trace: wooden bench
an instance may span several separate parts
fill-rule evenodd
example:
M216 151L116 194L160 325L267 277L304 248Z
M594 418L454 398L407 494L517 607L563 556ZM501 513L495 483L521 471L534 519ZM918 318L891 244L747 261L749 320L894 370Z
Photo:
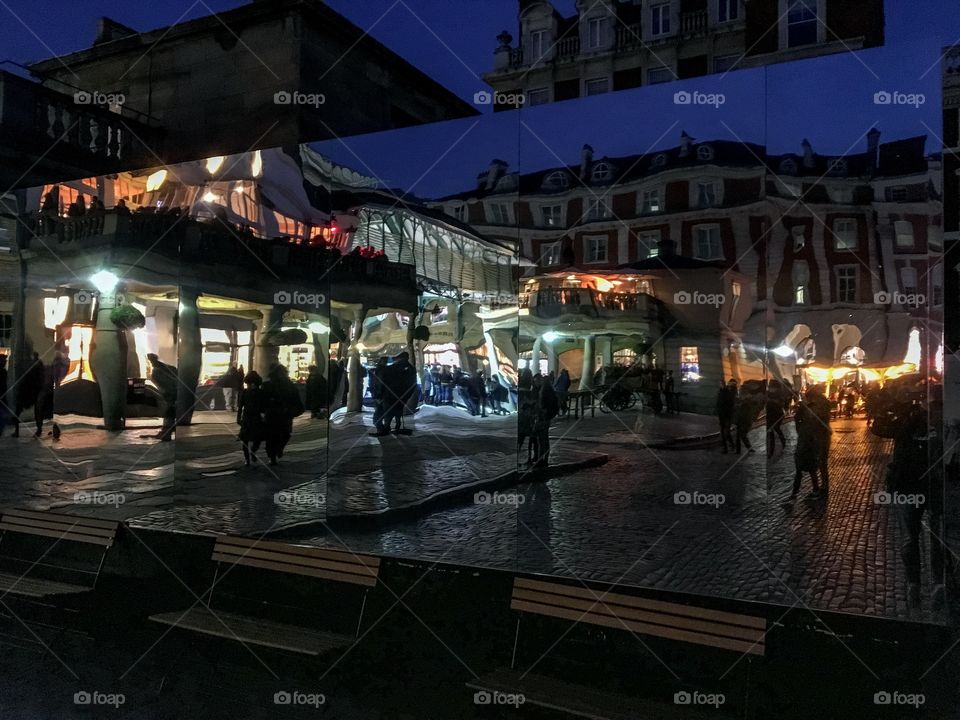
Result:
M359 635L362 624L367 592L378 584L380 558L336 550L307 547L251 538L220 536L215 542L212 558L217 564L209 597L205 605L198 604L188 609L153 615L150 620L185 630L297 653L316 656L353 643ZM362 588L362 600L355 633L335 632L276 619L269 614L271 607L276 611L281 603L258 599L248 605L246 611L237 611L237 606L243 605L241 595L245 590L226 594L226 598L213 608L214 597L224 598L225 592L217 593L217 588L234 568L246 568L254 572L254 576L247 576L242 580L272 586L276 578L264 578L259 570L286 576L300 576ZM289 598L283 598L283 609L304 617L315 618L319 609L315 604L297 608L289 605Z
M664 708L663 703L618 695L517 669L517 655L522 617L526 614L616 630L694 645L710 647L752 657L765 655L767 622L765 618L624 594L545 580L514 577L510 608L519 612L510 666L468 683L468 687L481 691L523 694L526 702L584 717L608 720L660 716L656 708ZM545 656L536 655L537 664Z
M36 598L89 592L94 588L103 566L107 551L114 543L118 522L44 511L35 511L11 509L4 511L0 519L0 596L10 594ZM65 557L67 549L73 557Z

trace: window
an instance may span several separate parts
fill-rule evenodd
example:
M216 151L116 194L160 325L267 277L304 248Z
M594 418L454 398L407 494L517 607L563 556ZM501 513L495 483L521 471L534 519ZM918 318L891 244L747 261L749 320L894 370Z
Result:
M458 204L451 207L451 212L452 216L461 222L465 221L466 215L466 204Z
M636 351L629 349L622 349L614 352L612 356L614 365L617 365L631 367L636 364L637 360L638 360Z
M670 3L662 3L651 6L651 34L654 36L660 36L670 33Z
M667 164L667 158L666 154L663 153L656 155L651 165L656 168L663 167Z
M787 21L787 47L792 48L816 43L818 38L817 0L788 0Z
M7 349L9 350L12 346L13 336L13 314L0 314L0 348Z
M561 261L561 241L550 243L545 243L541 244L541 249L540 264L543 266L560 265Z
M671 69L667 67L658 67L648 69L648 83L649 85L671 82L675 76Z
M605 219L612 216L612 212L606 199L601 197L594 197L589 202L586 216L589 221Z
M648 279L642 279L637 284L637 291L642 294L653 295L652 282Z
M562 225L562 205L546 205L541 207L541 211L542 225L548 227L558 227Z
M808 265L806 261L796 261L793 266L792 277L794 289L794 305L805 305L809 303L809 286L810 278Z
M605 182L610 180L613 173L612 168L607 162L601 162L594 165L592 172L592 182L597 183Z
M643 259L657 257L659 254L659 244L661 240L661 230L645 231L638 234L638 258Z
M896 186L886 188L886 200L889 202L906 202L908 199L908 191L906 186Z
M698 147L697 152L698 160L703 161L712 161L714 157L714 150L712 146L708 145L703 145Z
M917 295L917 269L913 267L907 266L902 268L901 267L900 275L902 290L905 295Z
M837 290L837 301L843 303L855 303L857 300L857 270L855 266L844 266L836 268Z
M914 232L912 222L900 220L894 223L897 248L912 248L914 245Z
M833 220L834 246L834 250L847 251L851 251L856 250L858 246L857 227L857 220L848 218L842 218Z
M713 64L715 73L721 73L730 71L734 69L742 58L742 55L733 54L731 55L719 56L714 58Z
M697 259L706 260L715 260L723 258L723 253L720 235L720 229L718 225L701 225L695 227L695 251Z
M828 166L828 174L832 176L842 177L847 175L848 169L848 165L846 160L842 158L836 158L838 159L831 160Z
M733 302L731 304L729 317L732 319L737 311L742 293L742 288L741 283L735 281L731 283L731 294L733 298Z
M697 183L697 193L696 206L700 208L709 208L716 207L720 204L719 191L719 184L715 181L701 181Z
M550 102L550 92L548 88L540 88L527 91L526 96L526 106L532 106L546 104Z
M803 225L798 225L791 228L790 232L793 243L793 251L794 253L802 251L806 245L805 228Z
M781 174L795 175L797 172L797 165L795 161L790 158L786 158L780 163L779 170Z
M543 58L548 47L547 38L547 32L544 30L538 30L530 33L529 37L530 41L531 60L535 62Z
M502 225L510 225L510 216L508 204L503 203L492 203L490 206L490 220L493 224Z
M641 214L659 213L662 210L660 202L660 188L655 188L642 191L641 197L641 206L640 210Z
M839 204L853 204L854 192L853 188L845 185L835 187L827 188L828 195L832 202Z
M603 43L604 31L604 18L590 18L587 23L587 47L590 49L596 49L601 47Z
M609 82L608 78L604 77L602 78L591 79L585 81L585 96L593 96L607 93L609 90Z
M565 173L557 171L548 175L544 182L544 187L548 189L564 189L568 187L568 179Z
M739 0L718 0L718 22L729 22L737 19L739 12Z
M680 348L680 367L681 383L694 383L700 380L699 352L696 346L685 346Z
M608 240L607 236L586 236L584 239L584 257L586 263L604 263L608 261Z

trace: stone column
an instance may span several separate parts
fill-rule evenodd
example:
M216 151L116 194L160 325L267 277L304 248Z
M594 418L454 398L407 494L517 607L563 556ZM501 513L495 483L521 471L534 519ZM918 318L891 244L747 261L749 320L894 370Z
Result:
M178 366L178 381L176 408L177 425L185 426L191 423L196 399L196 391L200 376L202 361L202 347L200 327L200 315L198 307L198 291L188 288L180 288L177 342Z
M542 336L537 335L533 344L531 362L531 372L535 375L539 372L540 362L540 356L543 343Z
M278 361L279 355L279 347L275 345L265 344L265 340L270 333L281 329L286 308L281 306L273 306L266 312L261 314L261 322L257 332L253 365L259 375L265 380L272 365Z
M117 303L116 289L111 293L102 293L98 301L94 332L91 345L90 357L91 369L98 385L102 405L104 426L107 431L122 431L125 426L125 419L127 384L126 366L127 362L127 340L126 331L118 327L111 321L110 316Z
M559 363L558 354L553 343L548 343L546 349L548 361L548 372L554 372L555 374L559 374Z
M360 352L357 344L362 340L363 328L363 323L366 317L367 309L364 305L354 310L354 316L351 328L351 340L349 348L348 371L348 377L349 385L347 403L347 411L352 412L360 412L362 408L363 387L360 375L361 369Z
M586 335L583 341L583 355L581 376L579 386L580 391L592 389L593 381L593 377L595 370L595 335Z

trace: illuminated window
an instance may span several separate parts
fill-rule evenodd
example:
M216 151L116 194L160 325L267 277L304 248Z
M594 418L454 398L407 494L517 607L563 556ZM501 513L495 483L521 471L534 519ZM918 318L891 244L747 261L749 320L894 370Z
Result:
M559 241L552 243L545 243L541 245L541 255L540 264L545 266L554 265L559 265L561 262L561 242Z
M805 305L809 303L808 290L810 278L809 266L806 261L796 261L793 266L792 276L794 288L794 305Z
M798 225L791 228L791 236L793 240L793 251L798 252L804 249L806 243L805 232L805 227L801 225Z
M652 284L650 280L645 279L638 282L637 287L638 292L643 294L652 295L653 293L652 288Z
M636 364L638 359L637 353L631 349L623 349L613 352L613 364L630 367Z
M698 347L692 346L685 346L680 348L680 365L681 383L693 383L698 382L701 378L700 373L699 352Z
M657 257L659 253L659 244L661 240L661 230L645 231L638 234L638 259Z
M641 196L641 205L640 210L641 214L648 214L661 212L660 191L659 187L654 189L644 190Z
M563 221L562 212L563 210L562 205L556 204L558 205L547 205L541 207L541 213L542 225L548 227L556 227L561 226Z

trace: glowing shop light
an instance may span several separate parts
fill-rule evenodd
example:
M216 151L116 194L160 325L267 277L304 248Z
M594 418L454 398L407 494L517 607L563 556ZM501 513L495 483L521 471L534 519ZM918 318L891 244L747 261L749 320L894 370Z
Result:
M225 160L225 156L214 156L206 160L206 171L212 175L218 172L222 166Z
M161 169L148 176L146 183L146 191L152 191L159 190L166 180L168 174L166 169Z
M103 294L109 294L115 289L119 281L119 277L112 272L107 270L101 270L94 274L90 279L99 292Z

